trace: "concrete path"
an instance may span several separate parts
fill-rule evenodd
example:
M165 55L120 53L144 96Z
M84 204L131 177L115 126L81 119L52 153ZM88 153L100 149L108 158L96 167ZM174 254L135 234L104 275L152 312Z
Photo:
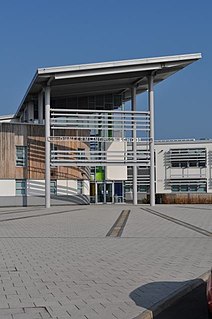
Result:
M54 207L48 210L41 207L17 208L0 208L0 318L21 319L55 318L94 319L128 319L135 318L174 291L208 270L212 264L212 237L201 234L193 230L151 214L144 210L146 206L110 205L106 206L72 206ZM212 227L212 206L199 206L156 206L155 210L211 231ZM131 211L121 237L117 238L106 236L123 209L130 209Z

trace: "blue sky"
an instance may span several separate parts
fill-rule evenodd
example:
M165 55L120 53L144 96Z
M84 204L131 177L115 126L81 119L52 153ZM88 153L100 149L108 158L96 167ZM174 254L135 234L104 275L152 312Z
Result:
M157 86L155 90L155 132L156 138L212 138L212 108L211 101L212 83L211 79L212 61L212 43L211 39L212 29L212 0L206 0L154 0L150 1L138 0L35 0L8 0L1 1L0 8L0 67L1 71L0 82L0 95L1 107L0 114L7 114L15 112L35 72L38 67L63 65L158 56L200 52L204 55L202 60L193 64ZM140 99L143 106L145 102L145 96Z

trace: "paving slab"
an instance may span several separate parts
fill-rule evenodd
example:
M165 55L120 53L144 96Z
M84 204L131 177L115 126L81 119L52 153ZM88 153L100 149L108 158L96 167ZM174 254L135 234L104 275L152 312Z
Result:
M50 317L55 319L72 318L131 319L137 316L171 294L209 269L212 263L212 238L203 235L192 230L152 215L142 210L142 206L118 205L97 206L76 206L54 207L48 210L40 207L36 210L12 208L0 209L0 309L9 309L32 308L47 309ZM120 238L105 237L123 209L130 209L130 215ZM190 206L185 209L187 216L194 213L196 223L204 217L200 208L192 210ZM170 211L183 219L178 213L181 208L170 206L164 207L155 207L165 214ZM208 229L212 221L207 218ZM17 219L16 215L27 218ZM205 214L210 215L210 210Z

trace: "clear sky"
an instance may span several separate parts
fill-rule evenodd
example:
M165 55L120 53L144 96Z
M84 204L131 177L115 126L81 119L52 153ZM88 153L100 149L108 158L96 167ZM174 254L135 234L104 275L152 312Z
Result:
M156 138L212 138L212 82L211 78L212 64L212 0L148 0L49 0L1 0L0 5L0 99L1 115L15 112L35 72L38 67L77 64L124 59L128 59L201 52L203 55L203 59L191 65L155 87L155 102ZM145 99L141 97L141 102L145 104Z

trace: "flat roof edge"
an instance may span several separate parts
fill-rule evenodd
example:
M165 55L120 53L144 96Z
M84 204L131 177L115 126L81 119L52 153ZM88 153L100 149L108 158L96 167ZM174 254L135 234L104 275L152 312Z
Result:
M197 60L202 58L202 54L200 53L194 53L192 54L188 54L178 55L168 56L156 57L148 58L136 59L124 60L116 61L100 62L96 63L82 64L63 66L54 67L40 68L39 67L37 71L39 75L57 72L75 71L79 70L83 70L95 68L103 68L115 67L132 65L141 64L147 64L165 62L176 61L193 60Z

